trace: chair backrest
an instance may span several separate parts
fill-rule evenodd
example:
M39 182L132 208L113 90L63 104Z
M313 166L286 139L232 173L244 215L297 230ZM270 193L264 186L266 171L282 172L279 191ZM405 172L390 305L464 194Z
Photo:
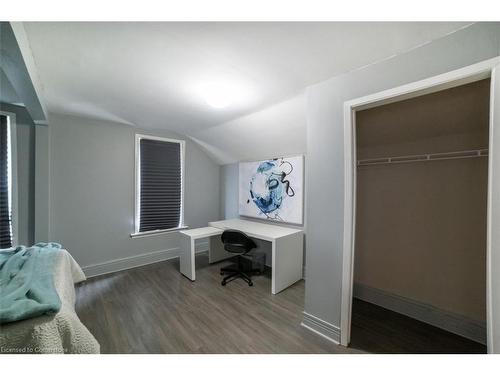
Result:
M240 231L236 230L226 230L221 234L221 239L224 245L224 249L229 252L233 253L244 254L248 252L252 249L257 247L254 241L250 238L244 233Z

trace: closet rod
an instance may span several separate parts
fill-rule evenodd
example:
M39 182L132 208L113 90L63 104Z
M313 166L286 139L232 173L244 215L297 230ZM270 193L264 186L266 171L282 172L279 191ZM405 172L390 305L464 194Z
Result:
M398 156L382 158L365 159L357 161L357 166L364 166L388 164L395 164L416 162L420 162L440 160L463 159L465 158L488 157L488 149L480 149L478 150L468 150L452 152L427 154L416 155Z

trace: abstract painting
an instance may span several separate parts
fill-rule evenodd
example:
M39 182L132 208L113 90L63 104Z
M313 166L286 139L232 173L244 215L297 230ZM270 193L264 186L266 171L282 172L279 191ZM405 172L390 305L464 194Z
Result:
M303 156L271 159L255 162L245 162L239 163L239 214L241 215L297 224L303 224L303 181L304 161Z

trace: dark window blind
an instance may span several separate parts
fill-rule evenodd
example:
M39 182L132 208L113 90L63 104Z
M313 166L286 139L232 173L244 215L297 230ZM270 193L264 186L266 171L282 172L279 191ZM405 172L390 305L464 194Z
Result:
M147 139L140 139L140 210L139 231L142 232L156 230L176 228L180 226L181 210L181 143Z
M8 248L12 246L11 219L11 210L9 205L8 155L9 150L8 139L8 125L7 116L3 115L0 115L0 248Z

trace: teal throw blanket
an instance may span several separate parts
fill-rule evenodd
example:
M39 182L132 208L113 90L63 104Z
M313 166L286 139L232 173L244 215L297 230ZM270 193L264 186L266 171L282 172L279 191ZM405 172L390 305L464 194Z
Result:
M40 243L29 248L22 246L15 248L0 250L0 324L8 323L39 316L45 314L55 314L61 309L61 302L54 285L54 271L57 252L61 249L61 245L54 243Z

